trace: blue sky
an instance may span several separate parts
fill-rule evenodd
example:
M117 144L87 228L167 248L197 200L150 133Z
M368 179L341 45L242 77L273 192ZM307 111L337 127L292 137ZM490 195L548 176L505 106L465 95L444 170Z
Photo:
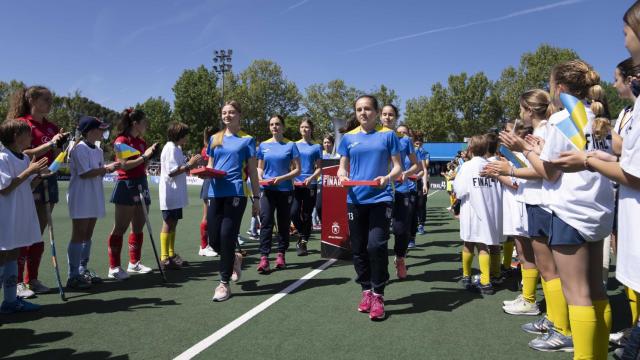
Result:
M0 80L20 79L29 84L43 84L62 95L79 89L82 94L116 110L141 102L153 95L173 100L171 88L183 70L204 64L210 68L213 49L233 48L233 69L239 72L256 59L270 59L281 65L287 78L295 82L302 92L309 84L340 78L360 89L369 90L383 83L399 93L402 105L409 98L428 94L433 83L446 80L451 73L484 71L492 80L498 78L502 69L509 65L517 65L522 52L535 50L541 43L573 48L599 71L603 78L610 81L616 64L628 56L623 44L622 16L633 0L546 0L436 1L414 0L383 1L375 0L210 0L173 0L51 1L4 1L0 19L0 43L2 47Z

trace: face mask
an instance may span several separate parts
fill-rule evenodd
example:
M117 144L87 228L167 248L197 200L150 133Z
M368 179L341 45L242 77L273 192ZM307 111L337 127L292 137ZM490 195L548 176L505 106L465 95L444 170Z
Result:
M105 130L102 135L102 137L105 141L109 139L110 133L110 131L109 130Z
M630 83L631 90L634 96L636 97L640 96L640 81L636 79L632 79L634 80L631 80L631 85Z

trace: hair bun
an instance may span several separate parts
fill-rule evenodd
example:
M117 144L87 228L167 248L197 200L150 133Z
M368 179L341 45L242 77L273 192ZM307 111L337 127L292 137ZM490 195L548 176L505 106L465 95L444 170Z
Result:
M600 76L597 72L592 69L590 69L586 74L586 81L588 86L592 87L600 84Z

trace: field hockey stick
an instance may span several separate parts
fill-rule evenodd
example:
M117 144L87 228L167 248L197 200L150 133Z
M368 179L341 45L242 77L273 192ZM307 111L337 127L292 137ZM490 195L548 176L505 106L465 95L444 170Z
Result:
M155 243L153 238L153 234L152 229L148 215L147 207L143 193L142 185L138 185L139 198L141 203L145 220L146 225L149 235L154 254L158 267L158 268L164 283L168 282L167 281L165 274L161 265Z
M57 282L59 289L59 293L62 301L67 301L61 281L57 259L53 226L51 211L51 204L50 206L48 179L44 178L43 180L44 184L44 197L46 212L47 219L47 223L49 230L49 237L51 248L52 257L52 261L55 272Z

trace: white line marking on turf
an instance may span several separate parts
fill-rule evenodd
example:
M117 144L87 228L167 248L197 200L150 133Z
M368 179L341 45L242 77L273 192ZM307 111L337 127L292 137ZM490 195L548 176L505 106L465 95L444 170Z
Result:
M442 190L437 190L433 192L428 194L427 197L427 198L432 196L440 192Z
M184 360L191 359L214 344L233 331L287 295L295 290L302 285L308 280L314 277L326 269L337 261L336 259L330 259L319 267L304 276L278 293L261 303L244 314L215 332L209 336L185 351L173 359L180 360Z

